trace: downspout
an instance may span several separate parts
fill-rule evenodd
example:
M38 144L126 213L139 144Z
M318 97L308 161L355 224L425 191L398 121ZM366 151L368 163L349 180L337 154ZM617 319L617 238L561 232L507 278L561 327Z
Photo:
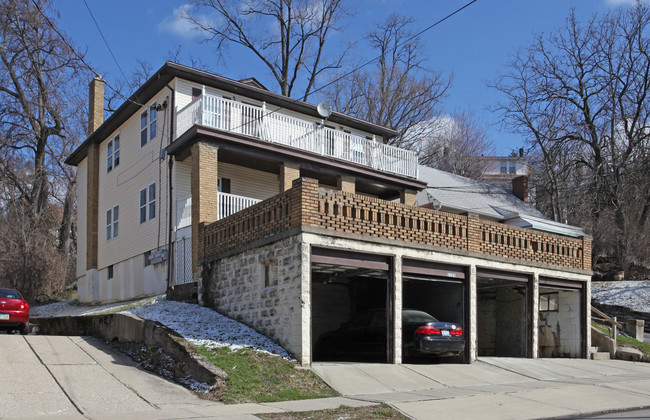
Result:
M169 166L168 179L168 215L169 219L168 224L168 236L169 252L167 268L167 287L169 288L172 284L173 265L175 262L175 251L173 241L173 180L173 163L174 159L173 155L169 155L168 166ZM171 90L170 119L169 136L169 144L173 143L175 128L175 91L169 84L165 85Z

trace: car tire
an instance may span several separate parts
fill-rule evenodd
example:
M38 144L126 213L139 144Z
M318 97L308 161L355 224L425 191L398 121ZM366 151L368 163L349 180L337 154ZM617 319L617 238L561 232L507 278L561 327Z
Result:
M23 335L28 335L29 333L29 324L21 324L20 329L20 334Z

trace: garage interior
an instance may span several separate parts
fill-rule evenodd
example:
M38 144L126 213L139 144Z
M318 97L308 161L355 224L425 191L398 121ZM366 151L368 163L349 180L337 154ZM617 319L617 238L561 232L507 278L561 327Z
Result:
M313 361L342 361L388 363L392 362L392 352L389 345L392 334L391 285L388 262L370 263L359 260L341 261L351 265L343 265L317 261L330 261L331 257L319 258L312 255L311 285L312 307L311 320Z
M530 297L529 276L512 273L495 272L486 270L477 270L477 322L478 356L513 357L530 357L529 351L530 309Z
M573 358L586 357L583 329L585 315L583 308L583 295L584 291L581 283L549 279L540 279L539 296L538 356L551 358L560 357Z
M465 296L466 292L463 280L451 280L440 277L410 274L404 273L403 278L403 309L414 309L428 313L440 321L457 323L462 327L466 338L468 330L465 323L466 315ZM454 362L468 361L468 353L466 350L460 358L434 358L431 360ZM403 351L403 363L412 363L421 361L407 351ZM409 338L404 336L403 341L408 342ZM404 335L407 328L403 328Z

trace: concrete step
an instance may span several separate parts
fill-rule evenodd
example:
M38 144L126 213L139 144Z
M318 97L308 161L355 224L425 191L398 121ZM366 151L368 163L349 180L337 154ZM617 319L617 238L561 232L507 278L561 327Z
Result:
M591 359L594 360L608 360L610 359L610 355L609 352L602 352L598 351L600 352L592 352L591 355Z

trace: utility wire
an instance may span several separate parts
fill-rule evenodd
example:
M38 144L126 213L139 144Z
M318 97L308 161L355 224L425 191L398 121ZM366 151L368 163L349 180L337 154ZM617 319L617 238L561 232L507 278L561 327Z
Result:
M103 33L88 4L86 0L83 1L91 17L94 22L96 27L106 46L114 61L122 75L126 83L127 82L127 78L117 59L112 50ZM136 99L140 99L136 97Z
M77 52L76 48L71 45L67 39L57 28L37 3L36 0L31 0L32 3L51 28L59 37L84 66L90 70L95 76L100 74L89 64L88 64L83 56ZM125 100L133 103L139 106L144 106L144 105L125 96L122 93L112 86L104 79L104 83L114 92Z

